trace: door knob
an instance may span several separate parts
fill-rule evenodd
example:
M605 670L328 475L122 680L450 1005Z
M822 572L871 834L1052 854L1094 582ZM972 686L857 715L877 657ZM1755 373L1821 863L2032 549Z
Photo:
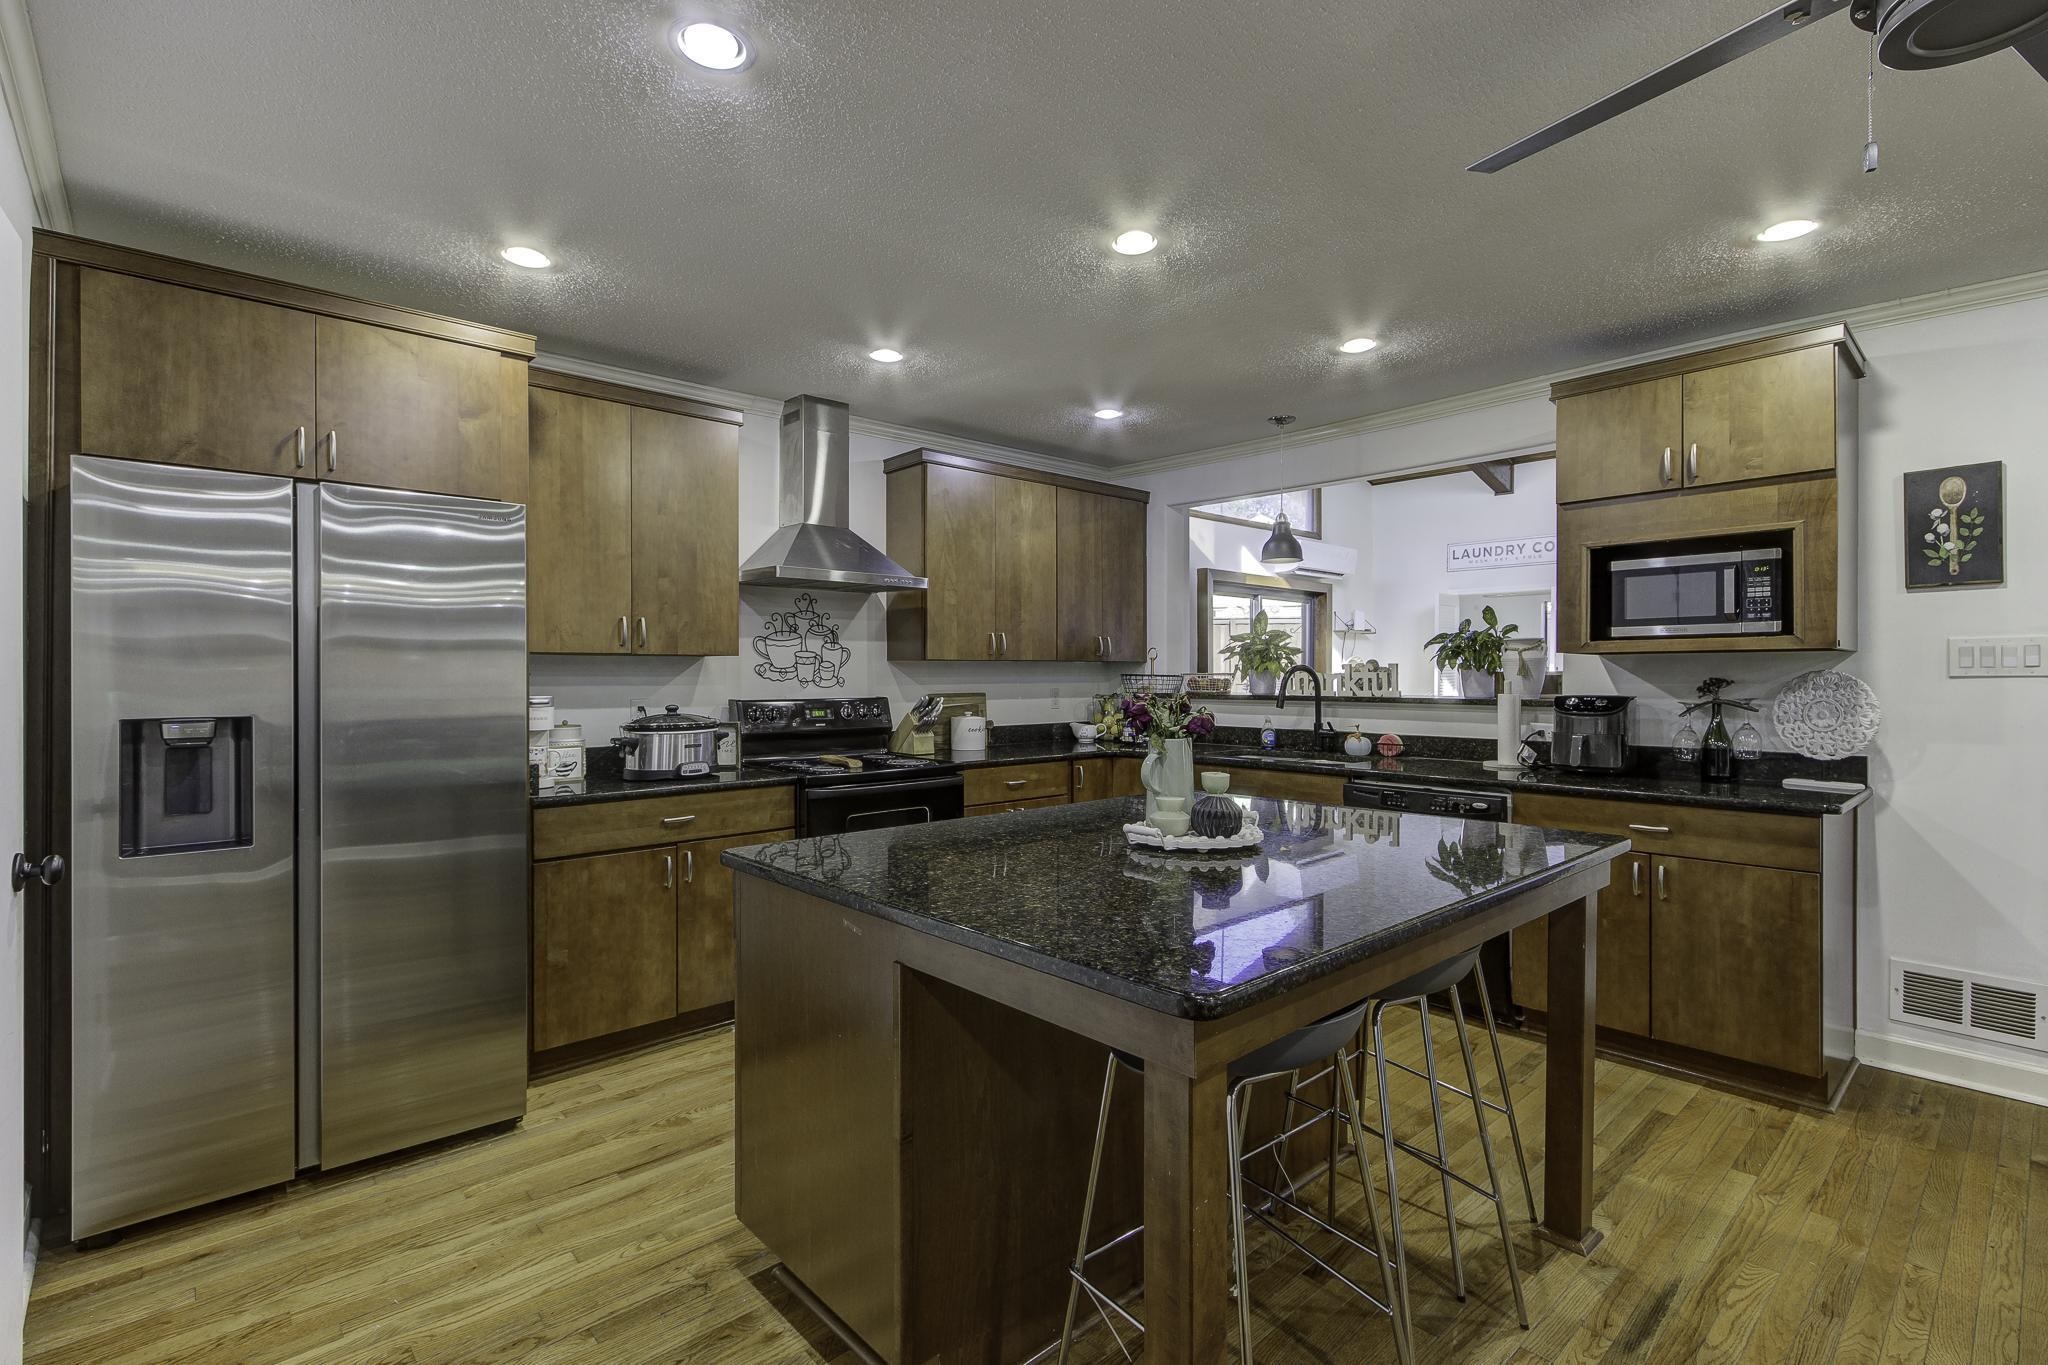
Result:
M60 854L49 854L39 860L30 861L23 853L16 853L13 859L11 873L12 889L17 892L21 891L31 879L39 881L46 886L54 886L62 880L65 872L65 862Z

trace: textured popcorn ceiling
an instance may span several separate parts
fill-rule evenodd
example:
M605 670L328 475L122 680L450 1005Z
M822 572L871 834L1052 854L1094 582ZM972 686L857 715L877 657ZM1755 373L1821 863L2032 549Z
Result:
M810 391L849 399L860 414L1113 464L1259 436L1270 413L1296 413L1302 428L1723 332L2048 267L2048 86L2011 53L1942 72L1879 75L1880 175L1859 173L1867 38L1842 15L1493 178L1464 172L1470 161L1759 13L1764 0L1231 0L731 0L708 12L691 0L174 0L29 0L79 232L533 331L548 349L768 396ZM701 74L666 55L664 30L687 10L735 21L763 54L738 78ZM1773 248L1748 240L1761 225L1793 215L1825 219L1823 235ZM559 268L529 275L496 260L508 240L542 246ZM1106 239L1127 226L1151 227L1163 245L1142 259L1111 254ZM1335 341L1364 332L1384 342L1363 358L1336 354ZM885 343L911 357L892 369L864 358ZM1107 402L1130 414L1113 426L1087 415Z

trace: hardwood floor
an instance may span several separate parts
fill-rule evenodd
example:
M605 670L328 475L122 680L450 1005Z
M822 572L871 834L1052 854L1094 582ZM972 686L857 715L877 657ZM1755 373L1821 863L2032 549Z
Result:
M25 1357L33 1362L727 1362L852 1362L769 1272L774 1259L732 1218L730 1032L719 1031L539 1082L521 1127L158 1222L101 1251L51 1251L36 1269ZM1450 1294L1440 1190L1404 1160L1400 1180L1422 1362L2012 1362L2048 1360L2048 1109L1868 1069L1859 1074L1836 1116L1797 1113L1605 1061L1598 1066L1598 1250L1585 1260L1534 1238L1500 1121L1495 1132L1534 1329L1517 1329L1489 1204L1468 1193L1457 1204L1470 1293L1462 1305ZM1254 1331L1260 1361L1377 1362L1395 1359L1387 1324L1263 1230L1253 1232ZM1504 1040L1526 1135L1541 1135L1541 1048L1512 1035ZM1446 1106L1457 1165L1476 1174L1480 1159L1469 1110ZM1400 1133L1426 1144L1429 1128L1420 1082L1398 1091ZM1083 1340L1085 1361L1122 1359L1099 1328ZM1413 1059L1420 1049L1411 1015L1393 1052ZM1356 1182L1345 1179L1344 1208L1358 1206ZM1447 1030L1437 1054L1456 1057Z

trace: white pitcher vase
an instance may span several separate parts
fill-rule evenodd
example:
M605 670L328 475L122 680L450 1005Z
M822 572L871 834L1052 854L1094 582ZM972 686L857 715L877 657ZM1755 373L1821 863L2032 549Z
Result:
M1153 821L1158 797L1183 798L1185 809L1191 807L1195 789L1192 740L1185 738L1169 738L1153 741L1141 766L1141 783L1145 791L1145 819L1148 824Z

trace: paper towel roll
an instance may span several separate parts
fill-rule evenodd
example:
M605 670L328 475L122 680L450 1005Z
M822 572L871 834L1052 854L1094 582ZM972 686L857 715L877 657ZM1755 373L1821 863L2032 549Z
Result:
M1502 690L1497 699L1496 728L1496 758L1492 766L1508 768L1520 767L1519 754L1521 743L1521 696L1512 686Z

